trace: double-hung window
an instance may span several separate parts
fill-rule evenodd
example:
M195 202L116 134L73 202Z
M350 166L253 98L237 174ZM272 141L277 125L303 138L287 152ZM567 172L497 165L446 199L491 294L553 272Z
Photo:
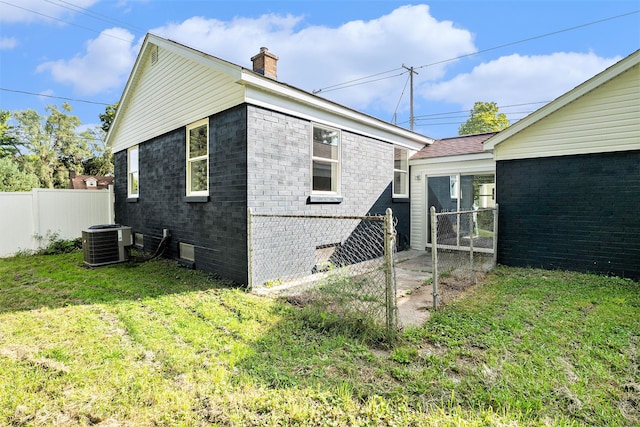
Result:
M314 124L313 129L312 164L312 192L321 195L338 195L340 191L340 130Z
M127 196L130 198L135 198L139 197L139 147L137 144L136 146L130 147L127 151L127 171L128 169L127 178L127 189L128 187Z
M208 148L209 144L208 119L204 119L187 126L186 145L186 192L187 196L208 196L209 184L208 161Z
M393 191L393 197L407 198L409 197L408 178L408 151L405 149L394 147L394 168Z

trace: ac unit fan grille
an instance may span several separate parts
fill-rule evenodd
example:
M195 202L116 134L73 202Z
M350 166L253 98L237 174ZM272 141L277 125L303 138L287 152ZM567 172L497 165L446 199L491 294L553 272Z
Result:
M112 232L98 233L94 233L88 234L84 251L85 261L91 264L99 264L115 262L119 262L119 251L117 230Z

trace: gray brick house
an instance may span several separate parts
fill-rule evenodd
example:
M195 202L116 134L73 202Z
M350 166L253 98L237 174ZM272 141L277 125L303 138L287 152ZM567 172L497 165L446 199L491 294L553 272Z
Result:
M147 34L120 101L120 105L107 138L115 154L116 222L132 227L137 245L153 251L168 228L172 240L165 254L239 283L248 283L247 212L250 208L260 213L346 215L382 214L389 206L397 219L398 242L406 246L409 242L409 175L408 158L433 140L277 81L277 57L264 48L252 58L253 69L244 68L159 36Z

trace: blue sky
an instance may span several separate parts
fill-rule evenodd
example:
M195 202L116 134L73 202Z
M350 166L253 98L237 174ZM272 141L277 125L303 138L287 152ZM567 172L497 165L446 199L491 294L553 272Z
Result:
M321 89L320 95L372 115L408 128L409 106L408 67L415 67L414 108L416 131L435 138L454 136L475 101L495 101L513 123L640 48L640 1L435 1L415 3L382 0L356 1L299 1L49 0L0 0L0 109L13 111L33 108L43 112L46 104L61 104L64 100L52 97L71 98L70 104L85 125L96 125L106 105L118 102L146 32L154 32L250 69L250 59L263 45L279 57L278 80L308 91Z

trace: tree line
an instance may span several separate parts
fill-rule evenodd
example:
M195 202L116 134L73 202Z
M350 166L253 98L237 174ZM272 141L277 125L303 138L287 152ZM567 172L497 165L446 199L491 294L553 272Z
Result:
M111 148L106 145L105 137L117 109L117 103L106 107L105 112L99 116L102 125L80 131L82 123L78 117L72 114L72 106L65 102L59 107L55 105L47 105L44 116L33 109L12 112L0 109L0 191L29 191L33 188L68 188L71 170L80 175L106 176L113 174L113 154Z

